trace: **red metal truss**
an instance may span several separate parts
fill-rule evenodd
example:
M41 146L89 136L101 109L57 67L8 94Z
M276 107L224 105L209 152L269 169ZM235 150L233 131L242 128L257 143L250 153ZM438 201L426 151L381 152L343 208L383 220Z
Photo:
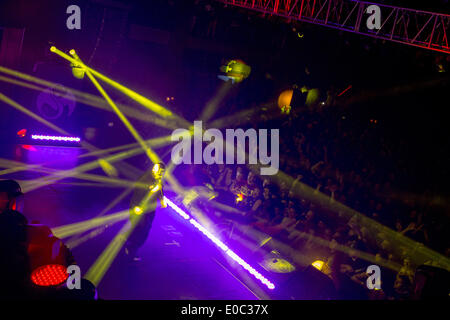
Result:
M298 20L364 35L446 53L450 53L448 38L450 23L450 15L417 10L354 0L216 0L229 5L241 7L294 20ZM377 5L381 11L381 22L380 29L370 30L365 23L370 16L365 10L371 5Z

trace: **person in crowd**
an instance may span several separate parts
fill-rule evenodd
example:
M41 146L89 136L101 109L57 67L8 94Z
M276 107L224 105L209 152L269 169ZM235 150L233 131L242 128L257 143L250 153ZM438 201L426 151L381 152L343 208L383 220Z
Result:
M426 193L430 200L420 203L414 203L407 197L398 196L400 190L409 184L407 177L411 175L403 165L401 152L394 153L395 149L404 150L404 140L387 140L376 134L372 127L354 127L339 114L319 110L292 114L290 120L279 122L283 127L280 144L284 152L280 156L280 170L293 178L288 184L285 179L278 186L266 177L257 175L251 170L245 179L243 168L235 165L218 165L216 176L211 176L214 187L223 191L217 198L230 197L234 203L238 197L238 207L247 212L251 226L263 232L280 238L293 248L304 252L322 249L334 257L338 245L350 248L349 252L364 252L389 262L390 266L403 265L398 275L384 266L383 273L392 275L385 278L383 291L370 294L371 299L410 298L412 279L411 263L396 248L395 239L382 232L374 232L373 226L365 222L367 217L398 232L399 236L404 236L444 253L446 248L438 234L442 234L449 219L431 203L431 192ZM365 276L363 268L371 262L347 253L347 260L337 259L332 276L342 295L352 298L370 296L359 291ZM350 219L338 212L332 212L301 193L303 185L311 187L314 195L327 196L331 202L342 204L358 212ZM357 293L352 295L348 289L357 284ZM324 240L322 245L317 244L317 238ZM232 170L236 170L236 177L232 179ZM429 186L424 185L422 190L430 190Z

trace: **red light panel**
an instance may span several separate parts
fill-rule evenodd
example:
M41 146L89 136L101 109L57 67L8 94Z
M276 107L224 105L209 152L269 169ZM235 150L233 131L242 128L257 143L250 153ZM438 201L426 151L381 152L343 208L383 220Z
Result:
M53 264L51 265L45 265L33 270L31 277L33 283L39 286L55 286L60 284L64 282L68 277L67 271L65 267L61 265Z

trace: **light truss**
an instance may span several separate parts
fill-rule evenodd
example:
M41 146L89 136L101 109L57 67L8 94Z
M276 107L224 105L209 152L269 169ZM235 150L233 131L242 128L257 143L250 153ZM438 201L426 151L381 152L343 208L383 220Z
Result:
M377 38L449 54L450 50L447 37L450 25L450 15L430 12L362 1L350 0L216 0L228 5L241 7L294 20L302 21ZM371 30L367 27L366 22L370 15L366 10L370 5L377 5L381 11L381 28Z

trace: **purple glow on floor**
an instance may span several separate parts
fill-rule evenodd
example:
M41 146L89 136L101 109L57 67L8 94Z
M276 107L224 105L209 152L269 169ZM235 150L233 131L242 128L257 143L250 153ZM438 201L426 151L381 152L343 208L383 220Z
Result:
M275 285L252 267L234 252L230 249L220 240L212 234L204 227L194 219L176 205L166 197L164 197L167 204L176 212L186 220L189 220L189 222L219 247L223 251L252 275L262 283L270 289L274 289Z

